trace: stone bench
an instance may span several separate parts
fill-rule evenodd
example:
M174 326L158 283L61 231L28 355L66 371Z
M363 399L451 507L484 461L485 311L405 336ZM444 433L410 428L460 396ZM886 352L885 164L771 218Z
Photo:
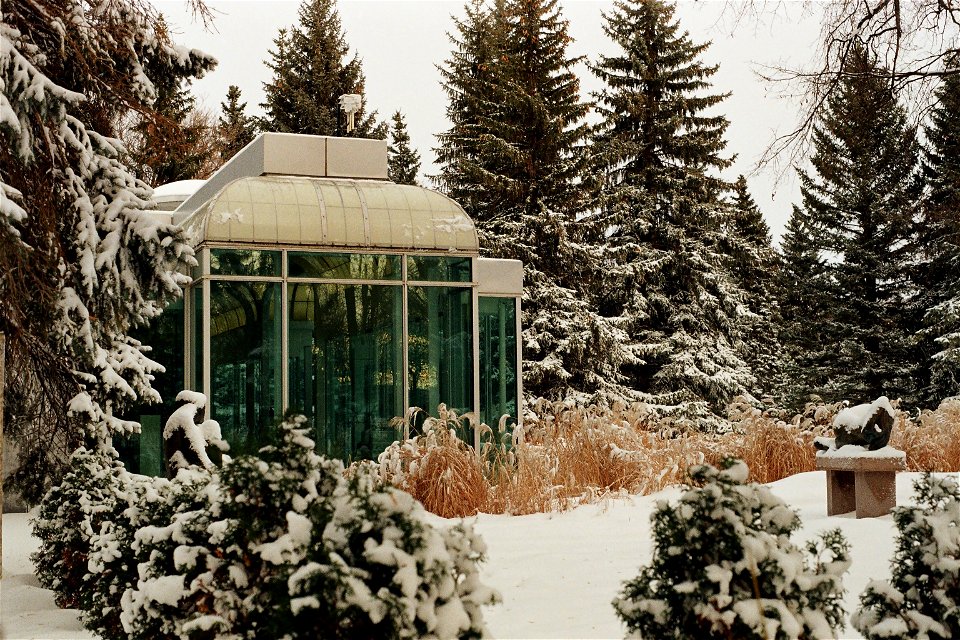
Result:
M887 447L880 451L846 454L843 449L819 453L816 457L816 469L827 471L827 514L831 516L856 511L856 518L877 517L888 514L896 504L896 472L906 470L906 460L903 452Z

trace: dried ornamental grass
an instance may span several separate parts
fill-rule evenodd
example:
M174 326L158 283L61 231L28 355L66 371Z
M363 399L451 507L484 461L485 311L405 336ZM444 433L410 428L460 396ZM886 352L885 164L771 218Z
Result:
M683 482L687 468L695 464L718 464L726 457L739 457L751 468L751 480L765 484L815 468L814 437L829 434L834 416L846 403L825 404L814 397L801 414L784 421L784 414L773 407L757 408L739 398L730 407L729 429L720 434L678 430L675 425L661 420L643 404L581 407L561 402L536 401L521 427L509 432L503 419L495 430L475 422L472 415L460 416L441 405L436 418L426 418L420 434L391 446L380 458L380 478L411 493L429 510L445 517L473 515L477 512L523 514L563 510L579 504L627 494L649 494ZM960 400L951 400L913 420L898 410L890 444L906 450L910 469L960 470L960 441L955 436L960 420ZM458 433L473 435L475 428L483 445L478 451L460 439Z

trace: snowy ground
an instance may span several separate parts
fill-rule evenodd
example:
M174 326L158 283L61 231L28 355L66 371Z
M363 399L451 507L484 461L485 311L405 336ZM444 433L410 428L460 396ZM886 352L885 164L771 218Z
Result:
M486 621L494 638L622 638L623 629L610 604L623 581L635 575L639 566L650 559L650 513L656 499L676 499L679 490L669 490L655 496L611 500L602 504L584 506L569 512L518 517L482 515L476 518L476 526L489 546L489 557L483 569L484 582L499 589L505 602L486 611ZM81 628L74 611L56 609L51 593L38 587L28 556L37 543L30 535L25 513L3 516L2 628L8 640L94 638ZM826 517L824 471L796 475L771 485L775 493L799 510L804 526L796 541L806 540L827 529L841 527L851 544L853 565L845 578L848 613L868 580L888 576L895 531L891 517L856 520L852 516ZM913 474L899 474L897 482L898 504L911 502ZM854 631L847 631L842 638L860 638Z

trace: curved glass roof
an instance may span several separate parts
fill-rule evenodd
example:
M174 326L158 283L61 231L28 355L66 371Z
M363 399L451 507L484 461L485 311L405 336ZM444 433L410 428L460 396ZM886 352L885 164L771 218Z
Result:
M182 225L191 235L195 246L208 242L243 244L271 244L322 247L380 248L477 252L479 244L474 223L459 205L441 194L419 187L372 180L355 180L286 176L242 177L230 183L183 221Z

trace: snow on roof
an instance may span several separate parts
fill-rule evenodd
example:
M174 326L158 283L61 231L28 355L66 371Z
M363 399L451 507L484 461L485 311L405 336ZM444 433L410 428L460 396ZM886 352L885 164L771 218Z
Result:
M174 203L178 205L190 197L206 183L206 180L182 180L158 186L153 191L153 200L159 205L167 203Z
M857 430L862 428L879 409L883 409L893 418L895 418L895 411L886 396L881 396L871 403L867 403L858 405L841 410L835 417L833 423L833 427L844 427L850 430Z

